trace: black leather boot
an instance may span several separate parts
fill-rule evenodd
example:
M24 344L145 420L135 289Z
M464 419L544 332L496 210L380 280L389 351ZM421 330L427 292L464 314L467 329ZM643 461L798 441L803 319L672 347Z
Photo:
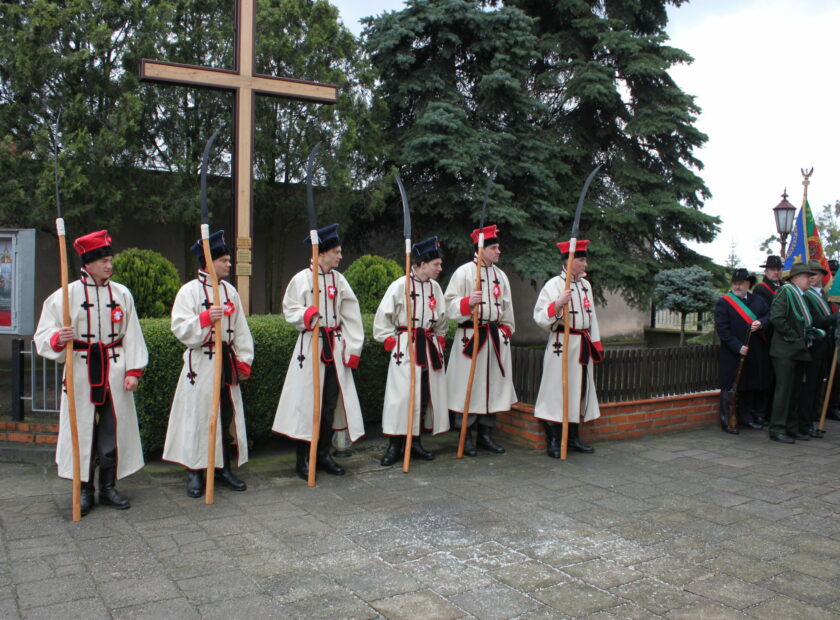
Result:
M100 484L99 499L100 505L106 505L119 510L130 509L130 504L128 500L121 496L114 487L115 481L115 470L113 467L103 468L100 464L99 479Z
M246 483L233 474L231 470L231 457L230 459L231 445L227 442L223 442L222 450L223 450L223 469L215 469L215 480L223 484L234 491L245 491L247 487Z
M404 437L402 436L389 436L389 443L385 453L379 463L383 466L391 466L399 459L403 451Z
M505 448L498 444L493 440L491 435L492 431L492 427L482 425L477 423L477 447L478 447L497 454L505 453Z
M411 452L412 456L415 456L422 460L430 461L434 460L435 456L433 453L425 449L422 445L420 435L412 438Z
M188 497L195 498L203 497L205 491L204 470L197 470L187 469L187 481L186 488Z
M546 434L547 446L547 455L551 458L559 459L561 455L560 444L560 432L561 426L553 422L545 421L543 422Z
M472 437L472 431L470 427L468 427L466 433L464 445L464 455L471 457L477 456L477 451L474 443Z
M594 448L582 442L579 437L579 424L575 423L569 423L569 430L568 447L579 452L589 454L594 453Z
M92 475L88 482L81 484L80 507L82 517L88 514L95 504L95 488Z
M326 448L319 446L317 457L317 463L318 469L322 470L332 475L340 476L345 474L345 469L333 460L333 458L330 452L330 448L327 444Z
M310 443L305 441L297 441L296 462L295 470L298 476L303 480L308 481L308 465L309 449Z

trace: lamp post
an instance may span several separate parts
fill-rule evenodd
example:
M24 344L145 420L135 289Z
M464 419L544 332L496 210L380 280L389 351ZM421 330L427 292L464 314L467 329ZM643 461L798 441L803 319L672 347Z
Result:
M786 259L785 244L787 236L793 231L796 208L787 200L788 195L785 189L782 195L782 200L778 205L773 208L777 231L780 237L781 247L781 257L783 261Z

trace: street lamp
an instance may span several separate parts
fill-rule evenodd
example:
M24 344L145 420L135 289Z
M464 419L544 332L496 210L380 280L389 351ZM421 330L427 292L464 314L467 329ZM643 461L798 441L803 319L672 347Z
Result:
M787 200L788 195L785 189L782 195L782 200L778 205L773 208L777 231L780 237L781 247L781 257L783 261L786 257L785 248L786 237L793 231L796 208Z

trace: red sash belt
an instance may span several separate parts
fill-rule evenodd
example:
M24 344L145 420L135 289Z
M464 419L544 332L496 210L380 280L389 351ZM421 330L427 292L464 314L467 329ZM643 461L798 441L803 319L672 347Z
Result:
M108 344L97 342L90 343L85 341L73 340L73 350L87 352L88 381L91 388L90 401L96 405L102 405L106 402L108 389L109 361L108 350L122 346L122 338Z
M479 338L478 347L478 353L483 348L489 336L501 375L505 378L506 374L501 352L501 345L499 331L499 324L494 322L486 323L487 322L478 324L478 334ZM462 353L468 357L472 357L475 334L473 334L463 348ZM464 322L458 326L464 329L472 329L473 325L472 322Z
M435 341L435 335L433 331L422 328L415 328L414 331L415 362L417 366L424 367L430 362L433 370L438 371L443 368L443 361ZM407 333L407 326L400 326L396 328L398 333Z
M590 358L594 363L599 363L603 361L603 353L597 349L591 339L590 333L588 329L582 330L570 328L568 332L572 335L577 335L581 336L583 340L579 356L579 363L582 365L588 365ZM564 333L564 328L561 324L559 328L554 330L557 335L558 340L560 334Z

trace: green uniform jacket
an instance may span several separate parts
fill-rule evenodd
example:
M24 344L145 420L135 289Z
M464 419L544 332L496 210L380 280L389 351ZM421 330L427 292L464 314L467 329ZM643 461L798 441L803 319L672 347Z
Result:
M774 329L770 347L770 356L793 360L810 361L812 358L809 351L805 337L805 321L797 317L792 306L797 303L791 296L800 294L795 290L786 290L784 286L773 299L771 307L770 316Z
M828 334L823 338L814 342L811 348L811 354L814 360L825 360L830 358L833 354L833 327L835 323L835 316L831 314L829 306L829 314L825 314L825 309L810 293L803 296L807 303L813 319L813 325L818 328L825 330ZM828 301L823 298L826 306L828 306Z

